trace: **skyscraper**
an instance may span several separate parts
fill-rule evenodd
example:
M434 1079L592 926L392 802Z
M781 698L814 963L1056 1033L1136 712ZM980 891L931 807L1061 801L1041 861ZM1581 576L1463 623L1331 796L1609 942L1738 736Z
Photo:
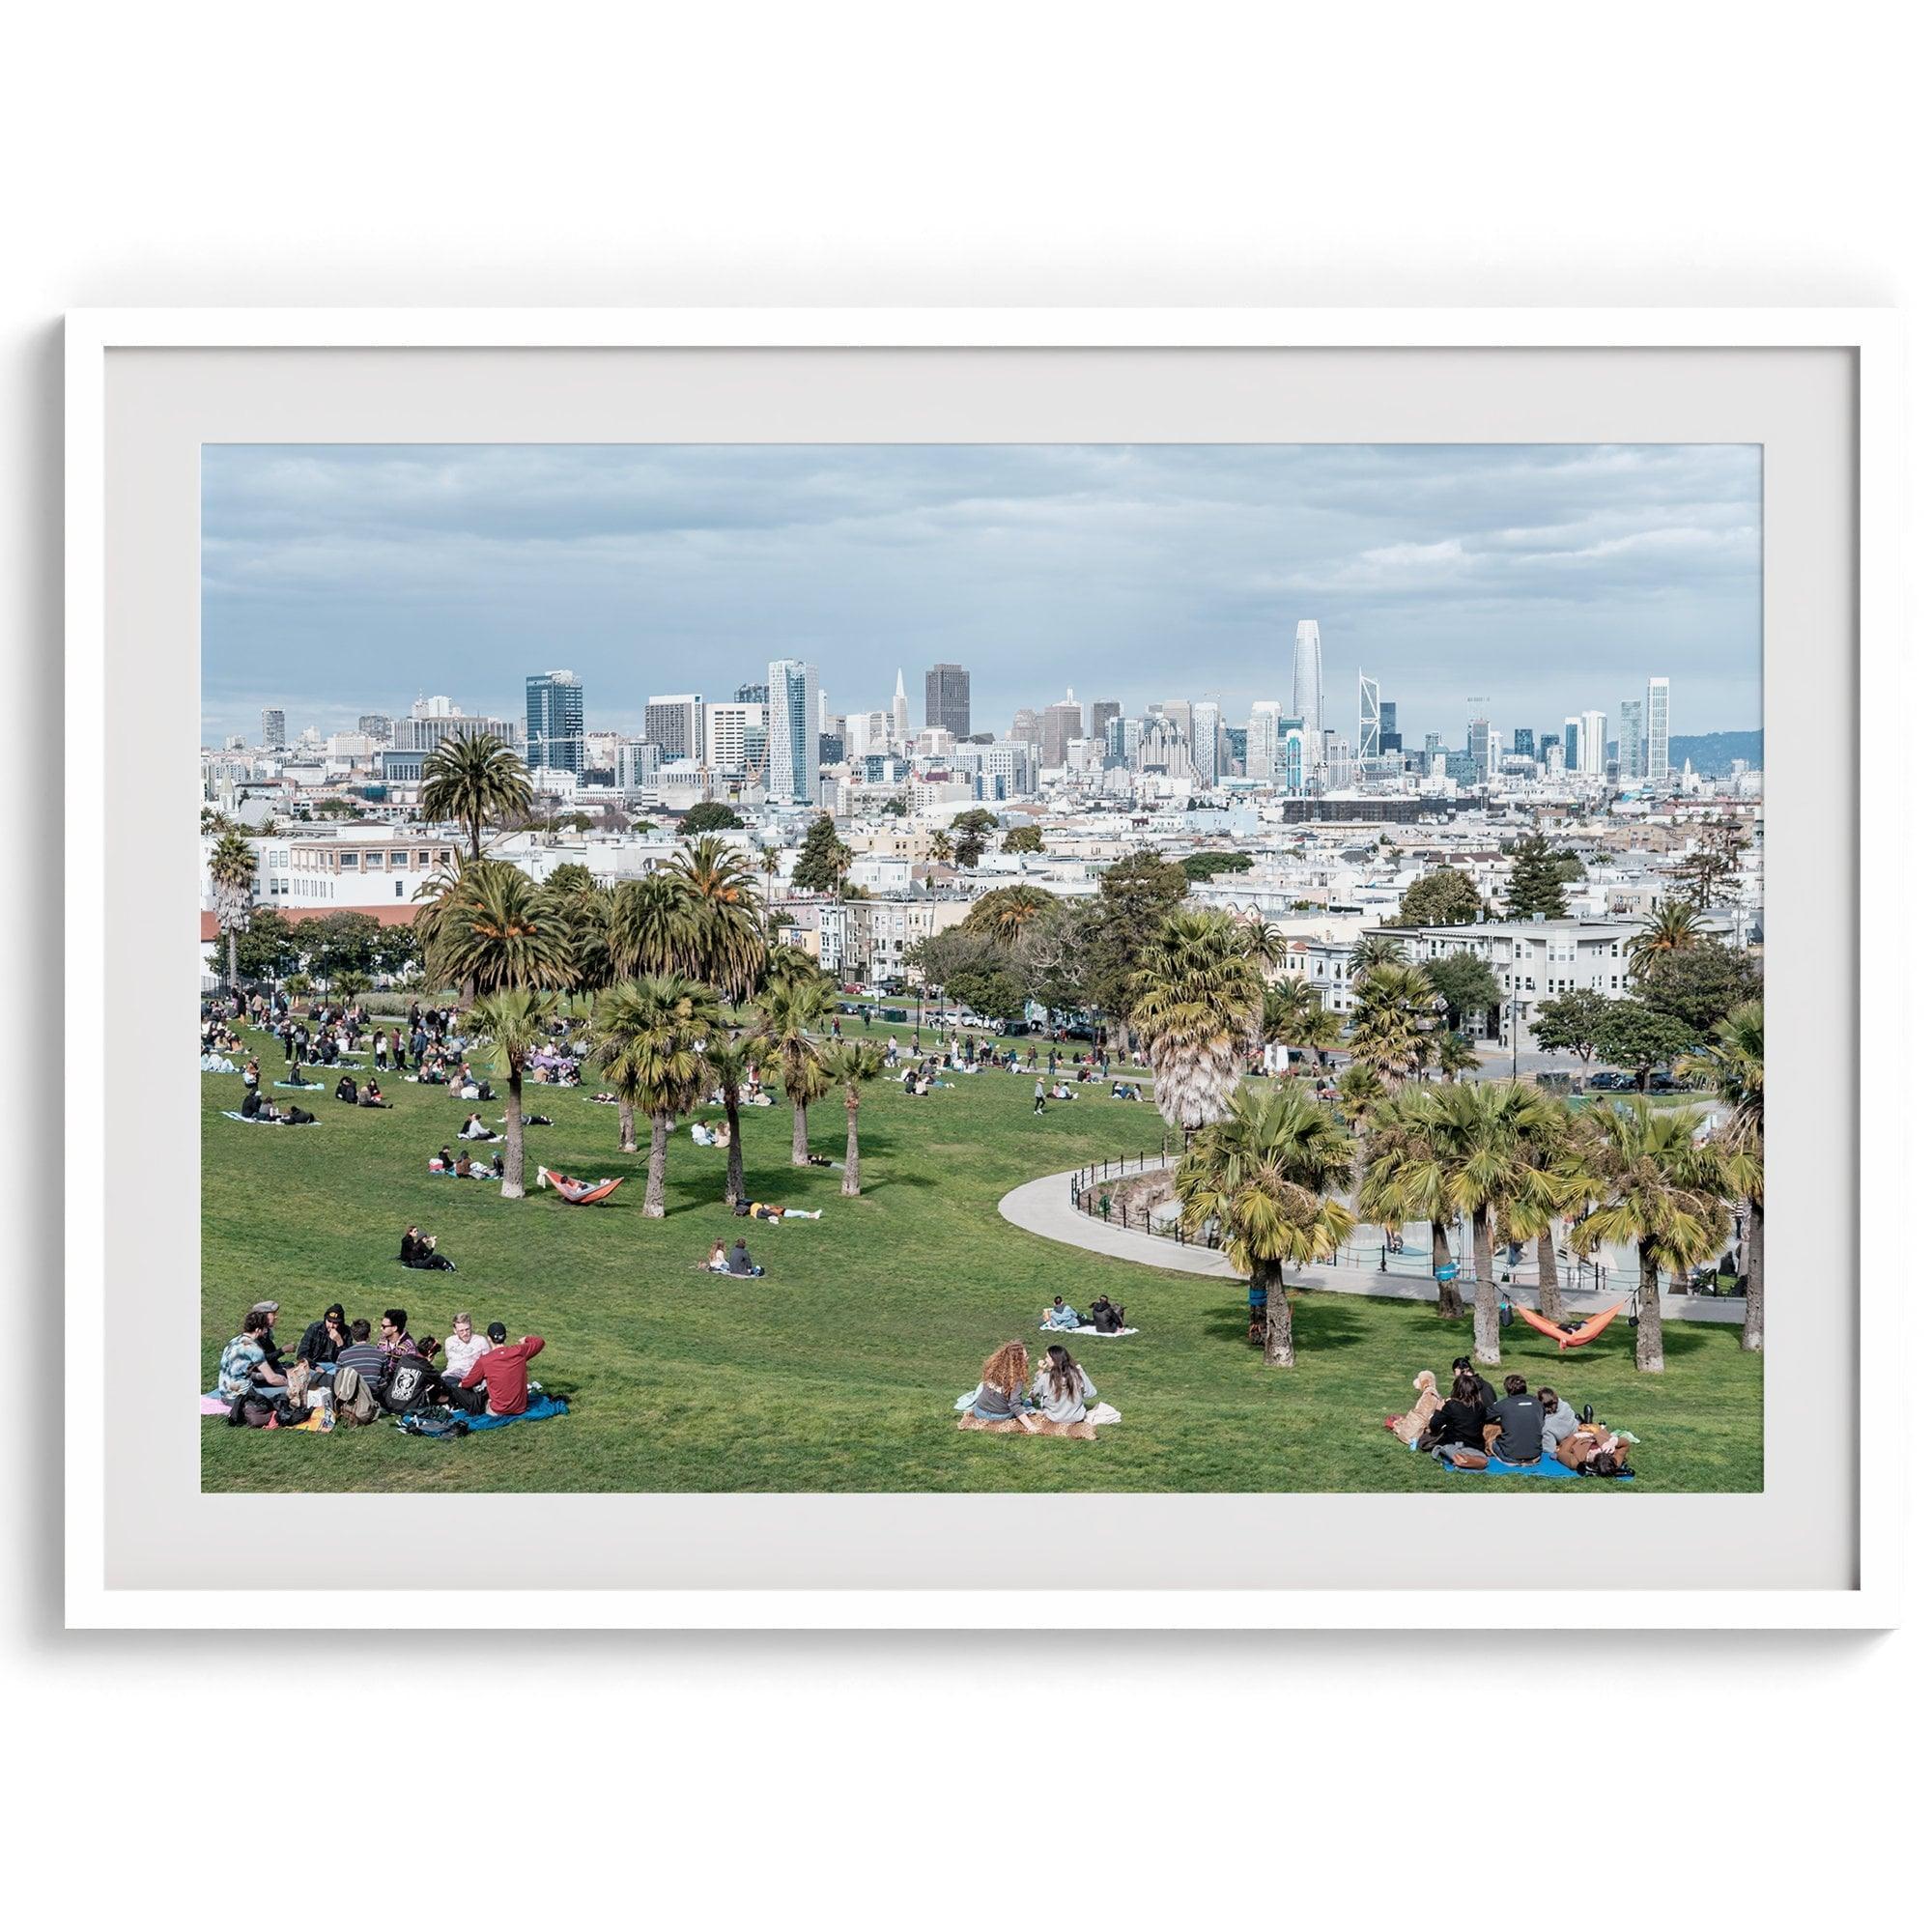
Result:
M1066 743L1082 734L1082 712L1069 688L1065 698L1047 707L1041 721L1041 767L1056 767L1065 764Z
M802 804L815 804L818 794L818 676L816 668L798 660L778 660L768 665L768 684L770 692L767 795L775 801ZM895 711L904 706L902 675Z
M1221 721L1220 707L1217 701L1201 701L1193 704L1191 714L1191 754L1195 769L1204 782L1212 786L1223 774L1220 752Z
M705 707L700 694L656 695L647 699L644 716L643 740L659 747L664 762L679 759L695 759L705 755Z
M1487 771L1490 724L1487 718L1475 718L1468 724L1465 752L1475 771L1479 775Z
M283 749L287 746L285 713L280 709L265 709L262 714L262 745L269 749Z
M1306 787L1310 775L1306 753L1307 739L1304 725L1297 720L1289 720L1281 727L1277 767L1278 783L1285 792L1298 794Z
M908 706L902 668L896 674L895 691L892 706L895 746L903 748L912 737Z
M1605 775L1606 753L1605 734L1606 713L1592 710L1581 713L1581 771L1586 776L1600 778Z
M969 673L957 664L935 664L925 673L924 724L928 727L938 727L952 732L956 740L963 742L971 736Z
M1247 731L1247 747L1243 768L1248 779L1271 782L1278 777L1280 766L1280 743L1281 706L1273 700L1260 700L1252 707Z
M1107 742L1109 723L1122 716L1122 706L1115 700L1096 700L1092 704L1089 736L1102 743Z
M1667 677L1650 677L1646 694L1647 736L1644 776L1647 782L1660 785L1668 783L1670 774L1669 748L1669 681Z
M1378 681L1358 670L1358 695L1357 730L1354 746L1354 754L1357 759L1378 756L1380 752L1381 711Z
M1514 755L1535 756L1535 735L1533 727L1516 727L1514 734Z
M1620 783L1631 784L1642 781L1645 764L1644 702L1640 699L1620 701L1619 771Z
M1306 743L1319 747L1322 742L1323 728L1321 648L1318 621L1302 620L1297 623L1293 654L1292 701L1293 714L1300 720Z
M582 688L581 681L572 671L563 669L526 676L526 760L529 767L582 773L585 764Z
M1575 716L1565 717L1563 726L1564 765L1568 771L1581 771L1581 718Z
M1009 735L1012 740L1039 746L1042 741L1040 714L1029 707L1023 707L1015 712Z

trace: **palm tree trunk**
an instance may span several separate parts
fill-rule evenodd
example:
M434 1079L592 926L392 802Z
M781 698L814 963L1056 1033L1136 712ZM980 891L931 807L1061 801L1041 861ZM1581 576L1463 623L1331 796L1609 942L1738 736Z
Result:
M1264 1358L1267 1365L1288 1368L1295 1365L1292 1321L1293 1309L1279 1260L1259 1262L1251 1276L1251 1285L1264 1288L1265 1294L1264 1340Z
M1538 1310L1545 1318L1553 1321L1560 1320L1563 1312L1559 1293L1554 1227L1547 1225L1539 1234L1537 1241L1538 1290Z
M630 1098L620 1096L619 1107L620 1152L635 1153L637 1150L636 1131L636 1115L634 1102Z
M1745 1320L1740 1334L1740 1348L1747 1351L1762 1352L1764 1346L1764 1294L1761 1260L1763 1232L1763 1210L1761 1202L1753 1201L1748 1205Z
M728 1137L727 1151L725 1205L734 1208L746 1199L743 1154L739 1110L740 1095L735 1086L726 1086L722 1093Z
M651 1130L644 1204L640 1211L644 1217L663 1218L665 1213L665 1175L670 1120L668 1114L654 1112L651 1117Z
M1498 1296L1493 1276L1493 1253L1490 1219L1487 1208L1479 1207L1473 1212L1476 1287L1473 1357L1486 1367L1500 1364L1500 1328Z
M238 931L232 926L227 934L228 955L228 978L231 994L239 987L238 942Z
M841 1196L856 1197L861 1193L860 1177L860 1147L858 1133L859 1105L855 1095L848 1097L846 1104L847 1134L844 1171L841 1185Z
M1639 1276L1635 1367L1642 1373L1662 1373L1664 1368L1661 1304L1658 1287L1658 1271L1654 1255L1647 1242L1640 1241L1638 1247Z
M807 1106L805 1102L795 1100L791 1154L791 1164L796 1167L810 1166L807 1128Z
M505 1168L501 1190L502 1198L521 1199L525 1194L525 1157L522 1068L513 1062L507 1071L505 1104Z
M1447 1227L1438 1221L1432 1221L1432 1269L1437 1284L1438 1301L1437 1308L1438 1318L1460 1319L1464 1312L1464 1305L1454 1273L1445 1278L1441 1270L1450 1266Z

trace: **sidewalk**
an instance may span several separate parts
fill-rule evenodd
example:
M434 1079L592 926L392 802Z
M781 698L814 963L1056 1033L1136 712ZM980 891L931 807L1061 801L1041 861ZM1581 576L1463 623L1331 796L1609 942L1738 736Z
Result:
M1110 1258L1171 1271L1234 1280L1242 1279L1221 1252L1105 1223L1079 1211L1070 1201L1071 1169L1021 1184L999 1201L999 1213L1009 1223L1029 1233ZM1358 1267L1316 1265L1292 1275L1290 1284L1302 1290L1435 1303L1436 1285L1429 1278ZM1743 1300L1664 1294L1662 1298L1663 1319L1733 1324L1743 1322ZM1622 1302L1628 1297L1622 1289L1611 1291L1564 1291L1561 1296L1567 1312L1580 1317ZM1458 1284L1466 1301L1474 1291L1466 1277ZM1533 1303L1533 1290L1524 1297Z

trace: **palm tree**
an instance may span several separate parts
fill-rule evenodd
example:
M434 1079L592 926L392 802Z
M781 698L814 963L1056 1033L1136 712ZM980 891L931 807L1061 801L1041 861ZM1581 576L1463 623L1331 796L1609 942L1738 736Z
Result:
M1523 1239L1554 1212L1555 1194L1548 1178L1531 1156L1534 1138L1547 1131L1551 1103L1524 1082L1457 1084L1434 1091L1433 1097L1447 1174L1447 1198L1457 1210L1470 1215L1476 1287L1473 1355L1489 1366L1500 1362L1500 1312L1492 1265L1495 1238Z
M239 985L238 938L250 923L257 866L256 849L234 830L224 831L211 851L209 869L218 925L227 940L229 989L233 993Z
M1695 1142L1693 1121L1686 1111L1661 1111L1639 1096L1621 1103L1596 1105L1585 1114L1586 1152L1597 1202L1573 1229L1573 1246L1586 1255L1604 1243L1635 1245L1638 1264L1636 1369L1661 1374L1664 1366L1659 1284L1659 1269L1685 1273L1720 1253L1731 1229L1725 1203L1726 1176L1723 1155Z
M783 1087L794 1107L791 1164L799 1168L810 1165L806 1110L829 1091L830 1083L822 1041L819 1037L830 1019L833 1005L830 984L821 976L768 984L760 999L755 1035L779 1065Z
M1340 1110L1350 1124L1352 1133L1359 1134L1364 1124L1386 1096L1386 1090L1380 1078L1371 1066L1357 1060L1345 1070L1337 1084Z
M693 916L693 903L677 877L667 867L639 880L626 881L617 888L611 907L609 947L614 974L623 977L677 975L687 971L697 950Z
M1463 1073L1476 1068L1480 1063L1465 1035L1445 1028L1436 1035L1434 1041L1436 1064L1443 1074L1453 1082Z
M1673 900L1663 903L1653 912L1630 948L1631 971L1636 978L1644 978L1658 959L1671 952L1689 949L1706 937L1707 925L1701 915L1687 901Z
M497 737L487 733L475 736L448 736L425 758L419 809L425 820L458 820L468 829L472 862L480 858L483 824L528 813L533 798L527 771L522 759Z
M1016 944L1032 925L1057 903L1053 895L1036 887L1018 886L995 890L976 901L963 923L964 930L985 932L1009 946Z
M690 1110L703 1091L707 1069L704 1049L712 1035L722 1030L722 1016L710 988L686 977L653 975L612 987L598 1003L598 1023L604 1060L622 1089L629 1090L650 1117L651 1134L643 1216L663 1218L665 1172L670 1127L677 1115Z
M1264 991L1261 1033L1264 1042L1313 1050L1322 1057L1339 1042L1341 1030L1340 1016L1324 1006L1319 990L1304 978L1293 977L1268 982Z
M1739 1344L1745 1350L1762 1351L1764 1331L1763 1249L1763 1187L1764 1009L1762 999L1744 1003L1715 1028L1712 1045L1679 1063L1678 1075L1719 1095L1729 1111L1716 1143L1727 1166L1729 1192L1746 1203L1747 1236L1743 1266L1747 1307Z
M1357 978L1372 968L1403 963L1406 956L1401 944L1392 938L1378 933L1364 933L1356 940L1350 956L1350 970L1351 978Z
M1355 1224L1339 1193L1347 1184L1353 1162L1347 1138L1302 1086L1236 1090L1228 1098L1223 1115L1195 1135L1176 1171L1175 1185L1184 1230L1196 1235L1213 1224L1231 1263L1265 1296L1264 1360L1279 1367L1294 1365L1292 1308L1283 1280L1284 1262L1298 1267L1333 1255Z
M846 1148L841 1195L855 1198L861 1193L858 1126L861 1084L877 1078L884 1066L883 1049L871 1043L845 1041L834 1047L825 1055L825 1067L831 1083L842 1087L846 1115Z
M690 932L689 954L694 972L733 1002L747 997L758 981L767 950L762 928L759 898L751 867L739 853L721 838L706 836L676 855L668 870L685 895Z
M464 867L434 910L424 947L426 968L442 983L469 985L485 996L516 985L535 989L567 985L573 968L569 933L554 905L523 870L503 861L475 860Z
M1405 963L1377 963L1367 967L1356 976L1349 1046L1355 1065L1368 1065L1390 1088L1418 1076L1429 1055L1442 1002L1423 970Z
M615 895L608 889L554 877L546 881L542 890L565 933L571 961L565 987L571 996L593 996L616 980L616 974L611 949L611 920Z
M1288 941L1282 930L1258 915L1239 922L1241 942L1266 972L1279 968L1287 957Z
M742 1094L761 1063L762 1045L754 1038L727 1034L722 1028L706 1041L705 1058L710 1077L721 1093L727 1131L725 1205L734 1208L746 1199L740 1111Z
M1141 967L1132 975L1133 1001L1129 1021L1146 1045L1153 1075L1156 1101L1168 1122L1189 1132L1226 1114L1229 1096L1238 1085L1243 1064L1261 1026L1264 982L1261 965L1243 946L1234 921L1224 912L1182 907L1167 916L1144 949Z
M497 1065L505 1078L505 1168L501 1191L504 1198L517 1200L525 1195L525 1160L523 1096L524 1071L530 1056L544 1042L556 1007L555 996L520 987L507 987L479 998L470 1008L467 1023L481 1044L496 1048Z
M930 836L925 856L930 863L951 864L954 856L952 844L943 831L936 831Z
M1367 1145L1366 1158L1356 1199L1363 1214L1390 1227L1411 1220L1425 1220L1431 1225L1432 1271L1437 1285L1437 1316L1457 1320L1465 1312L1449 1253L1448 1229L1458 1210L1450 1195L1449 1148L1435 1092L1417 1082L1404 1086L1378 1110Z

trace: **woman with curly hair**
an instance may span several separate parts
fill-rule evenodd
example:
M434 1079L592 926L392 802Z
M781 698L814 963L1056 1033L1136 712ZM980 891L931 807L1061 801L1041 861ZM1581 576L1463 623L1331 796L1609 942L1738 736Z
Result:
M980 1422L1016 1424L1029 1404L1030 1363L1026 1347L1016 1339L1001 1346L985 1361L968 1416Z

